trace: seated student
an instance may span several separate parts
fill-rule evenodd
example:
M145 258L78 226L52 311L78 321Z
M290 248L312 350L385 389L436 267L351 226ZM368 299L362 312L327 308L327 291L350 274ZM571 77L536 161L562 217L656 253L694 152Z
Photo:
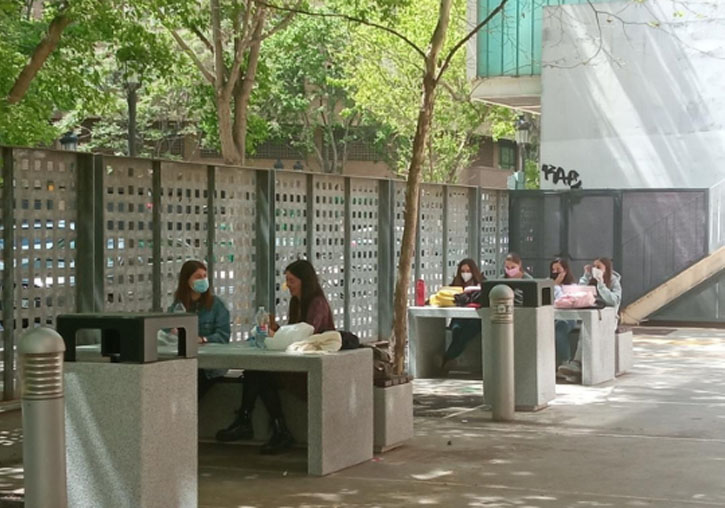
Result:
M291 447L294 441L285 423L278 391L278 376L273 372L245 370L244 374L241 407L235 420L225 429L220 430L216 436L217 440L225 442L253 438L253 432L251 416L257 397L260 397L271 418L272 436L261 448L262 454L276 454ZM332 312L322 290L313 266L307 260L298 260L287 266L285 270L286 285L291 294L288 324L306 322L314 327L314 333L321 333L335 329Z
M230 314L221 298L215 296L210 288L206 265L200 261L189 260L182 265L179 276L177 288L174 294L174 300L167 312L174 312L181 305L186 312L196 313L198 317L198 338L199 344L212 343L228 343L230 338ZM223 376L226 371L217 369L200 369L198 375L198 399L203 396L219 377Z
M481 333L481 323L480 319L469 319L455 318L451 320L449 328L452 330L452 340L450 345L444 354L441 369L444 373L447 373L455 359L461 355L464 350L467 343L473 338ZM449 285L465 288L471 286L478 286L486 279L480 272L474 260L469 258L465 258L458 265L456 275Z
M520 279L534 279L528 272L526 272L523 266L521 257L516 252L509 252L505 258L503 278Z
M615 312L618 311L622 295L621 276L612 269L612 264L609 258L600 257L594 260L593 265L586 265L584 273L579 281L579 285L592 285L596 287L596 301L599 306L615 307ZM570 382L581 382L581 341L577 341L577 347L574 357L569 361L565 361L557 368L557 376L565 379Z
M569 340L569 335L571 331L576 325L576 321L556 319L555 324L556 350L556 366L557 368L565 361L569 360L571 356L571 348ZM558 256L550 264L550 277L554 282L554 298L556 302L563 294L561 286L573 284L574 278L570 270L569 264L567 260Z
M516 252L509 252L505 258L504 269L504 278L511 279L533 279L533 277L524 269L521 257ZM519 306L523 304L523 291L519 289L514 289L514 305Z

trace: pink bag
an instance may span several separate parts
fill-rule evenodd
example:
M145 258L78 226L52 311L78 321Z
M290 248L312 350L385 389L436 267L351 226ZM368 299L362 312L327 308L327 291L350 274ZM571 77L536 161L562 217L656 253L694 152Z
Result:
M555 301L554 306L555 308L564 309L587 308L596 306L596 287L583 285L561 285L563 295Z

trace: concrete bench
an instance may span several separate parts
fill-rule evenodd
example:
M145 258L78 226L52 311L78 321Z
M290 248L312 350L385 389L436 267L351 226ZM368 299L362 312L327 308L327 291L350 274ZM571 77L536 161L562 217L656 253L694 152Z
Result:
M633 365L633 332L630 330L618 330L615 335L615 375L619 376L629 371Z
M617 327L617 316L614 308L606 307L602 309L555 309L555 319L581 321L579 346L582 353L582 385L593 385L612 380L615 376L616 350L615 332Z
M198 359L199 369L241 369L286 372L304 372L307 376L306 439L303 433L304 425L300 425L296 419L305 413L300 406L294 407L293 396L284 398L293 436L301 442L307 442L308 456L308 473L314 475L325 475L371 459L373 455L373 406L372 351L366 348L348 350L327 354L300 354L263 350L241 343L227 344L207 344L199 348ZM215 405L221 412L215 425L204 422L204 434L208 435L229 423L233 417L233 411L238 408L241 397L239 383L222 383L215 393L209 392L205 398L212 397L202 406ZM261 399L255 406L255 433L265 428Z

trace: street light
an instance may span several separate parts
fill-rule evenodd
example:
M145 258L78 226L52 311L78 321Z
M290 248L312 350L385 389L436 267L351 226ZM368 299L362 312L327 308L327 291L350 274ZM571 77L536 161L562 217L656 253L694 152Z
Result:
M525 189L525 154L526 146L529 142L531 126L533 125L527 120L525 115L521 114L518 117L515 123L516 130L515 133L515 139L518 150L518 159L517 170L515 176L515 189Z
M60 139L61 149L69 151L76 151L78 146L78 136L74 132L69 130L69 131L65 132Z

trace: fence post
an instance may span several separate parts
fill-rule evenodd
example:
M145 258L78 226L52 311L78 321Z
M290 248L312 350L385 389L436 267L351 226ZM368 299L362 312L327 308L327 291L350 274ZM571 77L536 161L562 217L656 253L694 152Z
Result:
M21 337L18 348L20 368L22 418L23 422L23 456L25 483L25 504L26 508L67 507L65 445L65 409L63 379L63 354L65 347L63 340L59 334L50 328L42 327L30 330Z
M496 226L495 245L495 268L497 278L503 271L503 254L501 251L501 216L502 200L503 193L508 191L495 191L496 199L496 203L495 222ZM508 196L509 214L509 251L517 250L519 248L512 245L512 239L515 238L514 233L514 229L511 225L512 223L516 224L516 221L512 221L511 209L513 209L511 205L512 201L511 192ZM515 231L518 232L518 226Z
M161 197L162 188L161 185L161 160L152 160L152 167L152 257L153 261L152 266L152 302L153 310L158 312L162 310L161 305L161 283L162 263L161 254L162 250Z
M380 339L389 339L393 326L394 291L396 272L395 255L395 185L393 180L380 180L378 190L378 320L378 334Z
M275 174L275 170L256 170L256 221L255 225L256 237L256 300L257 306L264 306L268 309L275 309Z
M78 312L97 312L103 310L104 302L104 290L103 263L104 257L103 160L100 155L78 153L76 157L77 165L76 178L77 200L77 240L76 257L77 277L76 296Z
M417 217L417 224L415 236L414 277L414 283L422 277L421 268L421 229L422 227L421 222L423 206L423 199L425 195L423 190L424 186L420 185L418 193L419 193ZM430 291L430 280L427 286L427 290ZM407 214L407 209L405 213ZM402 243L402 236L401 241ZM402 244L401 249L402 251Z
M514 295L513 291L508 285L500 284L491 289L489 294L493 360L493 386L485 389L492 389L491 403L492 404L493 421L511 421L514 417L515 406L514 365L514 330L513 317L514 307L513 303Z
M15 325L14 309L15 305L14 234L14 158L13 149L8 147L2 147L2 173L2 205L3 235L2 306L3 334L3 400L12 400L15 395L14 341Z
M447 274L449 259L449 229L450 225L449 210L449 185L442 185L443 197L443 209L442 232L443 236L442 243L442 268L443 266L442 275L442 286L445 286L448 278L448 272Z
M352 271L352 250L351 246L352 240L352 208L351 195L352 193L350 177L344 177L344 289L344 330L351 330L351 287L353 282Z
M307 260L314 264L313 256L314 254L314 246L315 234L314 230L315 218L315 209L314 205L315 201L315 187L314 176L311 172L306 175L306 257Z
M214 277L215 253L215 242L216 238L215 219L216 177L216 167L208 164L207 169L207 258L207 271L212 286L215 282Z
M481 199L481 193L480 188L476 186L469 189L469 204L468 208L469 212L469 257L474 260L483 273L484 267L482 266L481 247L481 216L482 212ZM497 236L501 234L497 225Z

